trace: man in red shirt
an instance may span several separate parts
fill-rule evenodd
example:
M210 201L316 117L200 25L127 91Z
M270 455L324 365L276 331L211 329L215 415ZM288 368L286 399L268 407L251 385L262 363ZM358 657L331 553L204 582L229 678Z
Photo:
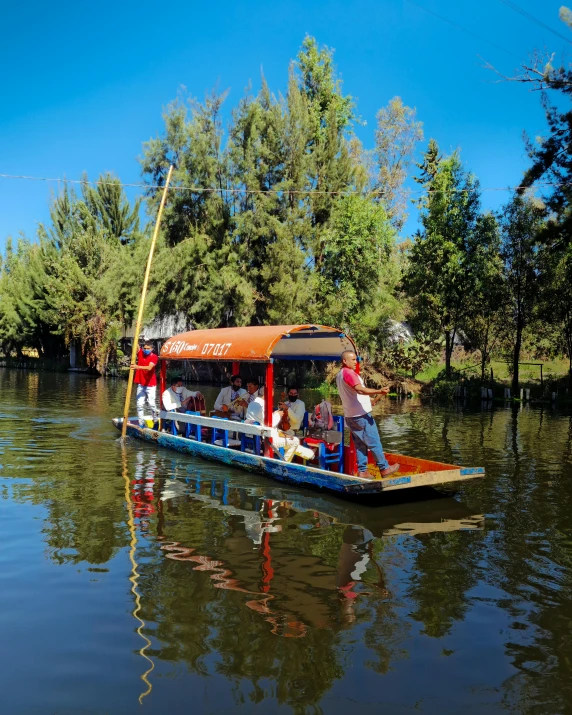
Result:
M372 403L369 395L384 394L388 392L387 388L377 389L367 388L356 371L357 363L357 355L352 351L344 351L341 356L342 362L342 368L335 379L342 404L346 423L352 435L356 447L358 470L357 476L364 478L373 478L367 468L368 462L368 449L372 452L382 477L386 477L399 470L399 463L390 466L384 454L377 426L372 416Z
M154 418L156 411L156 388L157 382L155 370L158 361L158 357L153 351L152 342L146 341L138 352L137 363L130 366L135 372L134 382L137 386L136 398L137 408L137 413L140 427L145 427L144 417L145 415L145 405L147 402Z

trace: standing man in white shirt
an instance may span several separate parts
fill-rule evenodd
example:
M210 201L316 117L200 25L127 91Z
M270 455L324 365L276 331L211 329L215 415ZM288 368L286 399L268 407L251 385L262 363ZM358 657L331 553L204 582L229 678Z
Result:
M230 385L222 389L217 398L214 405L214 411L228 417L233 414L234 414L241 418L243 413L242 408L234 409L229 406L240 397L246 394L246 390L242 388L242 380L240 375L233 375L230 380Z
M344 351L341 356L342 368L336 377L337 388L341 399L346 423L353 437L357 453L358 477L372 479L373 475L367 470L368 460L368 449L372 452L382 477L386 477L399 470L399 463L390 466L384 454L377 426L372 416L372 403L369 396L388 393L388 388L376 389L366 387L356 371L357 363L357 357L354 351Z

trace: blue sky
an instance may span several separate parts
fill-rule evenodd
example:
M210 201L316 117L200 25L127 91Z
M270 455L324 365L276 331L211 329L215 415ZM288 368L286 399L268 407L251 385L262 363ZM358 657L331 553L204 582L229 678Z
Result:
M162 108L175 97L181 85L200 99L210 88L230 89L227 110L237 103L250 79L256 89L262 68L273 92L285 90L288 65L307 33L335 50L335 60L346 91L356 97L358 112L366 124L357 130L366 147L372 147L376 111L396 95L415 108L424 125L426 139L435 137L445 152L460 147L464 164L478 176L483 187L504 187L518 183L527 162L522 140L523 128L535 137L545 129L538 95L517 84L495 82L497 78L482 66L485 59L509 75L535 46L560 53L571 46L498 0L470 3L465 0L345 0L292 0L288 2L182 2L158 3L145 0L90 3L68 2L3 3L0 31L1 86L0 137L0 173L78 179L85 170L92 179L109 170L126 182L140 182L138 161L143 142L162 131ZM0 178L0 249L7 235L35 235L37 222L47 219L51 191L57 191L58 184ZM559 0L518 0L518 5L561 34L572 36L558 18ZM484 191L483 203L486 208L498 208L506 198L506 192ZM479 36L475 37L421 9L420 5Z

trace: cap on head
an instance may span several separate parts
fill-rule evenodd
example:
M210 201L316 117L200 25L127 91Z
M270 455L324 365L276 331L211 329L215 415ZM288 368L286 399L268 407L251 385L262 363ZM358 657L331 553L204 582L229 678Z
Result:
M182 383L183 381L183 377L181 376L173 376L171 380L171 386L180 382Z

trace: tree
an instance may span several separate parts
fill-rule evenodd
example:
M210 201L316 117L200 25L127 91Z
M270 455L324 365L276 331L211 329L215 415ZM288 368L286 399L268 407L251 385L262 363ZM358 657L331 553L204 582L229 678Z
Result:
M500 251L500 233L497 218L489 212L477 219L474 238L471 242L471 251L468 259L472 274L471 291L467 298L467 307L461 327L471 346L479 350L481 355L481 381L485 379L486 366L505 331L505 316L506 292L503 280L503 267Z
M203 233L211 238L215 248L221 247L229 227L232 209L231 199L225 190L230 188L228 175L227 156L223 143L224 136L221 117L221 111L227 93L218 94L213 91L202 104L192 98L180 97L169 105L163 115L165 126L164 134L145 143L143 156L140 160L143 175L151 185L147 192L147 205L150 215L156 215L169 164L173 164L174 168L171 184L170 199L165 209L163 223L167 246L174 246L195 231Z
M569 360L569 387L572 388L572 246L568 245L560 251L551 245L540 247L540 261L543 267L536 319L542 329L538 331L541 335L548 333L546 341L550 347L549 354L556 355L565 354Z
M362 347L367 347L368 336L387 322L391 308L395 308L395 300L388 295L392 291L386 289L387 281L391 274L391 260L394 252L395 234L383 205L371 202L368 198L356 194L340 198L335 205L330 224L324 236L324 257L318 277L321 318L326 324L339 325L350 331Z
M6 255L0 275L0 339L4 352L9 353L14 349L20 357L23 347L31 347L36 349L40 357L54 358L63 352L63 340L52 334L46 310L47 306L45 298L46 286L46 275L41 246L21 236L14 251L10 237L6 243Z
M356 148L350 144L352 123L355 119L353 97L342 94L342 82L336 75L333 62L333 52L326 47L320 49L315 39L307 36L297 57L298 85L306 100L307 105L308 125L305 150L309 156L308 169L308 209L312 226L314 230L313 251L315 264L319 271L324 255L325 244L323 233L330 218L337 195L348 190L364 188L358 184L363 175L355 164Z
M572 63L565 66L553 66L554 55L548 56L539 52L533 52L532 61L522 66L522 71L518 76L506 79L527 83L534 89L541 91L541 98L547 122L547 135L538 137L534 143L525 135L526 147L532 162L530 167L524 175L519 192L523 196L529 188L542 181L541 192L548 211L553 219L546 227L548 233L547 238L560 231L570 243L572 224L572 215L570 211L570 200L572 196L572 111L570 107L570 99L572 95ZM560 18L568 27L572 29L572 13L567 7L560 7ZM556 94L556 103L550 102L550 94Z
M397 230L401 230L407 218L406 208L409 195L409 191L404 186L413 157L418 142L423 140L422 122L416 120L416 110L404 105L401 97L394 97L387 106L379 110L377 117L377 128L375 134L375 153L377 160L377 176L374 183L374 190L380 193L389 215Z
M413 325L416 329L430 337L442 334L445 338L446 374L451 375L451 358L456 336L467 311L474 278L470 260L471 256L480 204L479 185L474 176L463 170L457 151L445 159L440 159L437 144L432 141L422 163L418 165L422 172L419 181L428 191L421 204L421 216L422 230L417 234L409 256L408 268L402 285L410 299Z
M501 236L501 252L508 305L507 319L513 348L512 353L512 392L517 395L519 384L519 363L524 331L531 319L539 297L539 289L542 270L541 257L539 250L539 237L544 221L544 207L532 198L515 194L503 209L500 216Z

